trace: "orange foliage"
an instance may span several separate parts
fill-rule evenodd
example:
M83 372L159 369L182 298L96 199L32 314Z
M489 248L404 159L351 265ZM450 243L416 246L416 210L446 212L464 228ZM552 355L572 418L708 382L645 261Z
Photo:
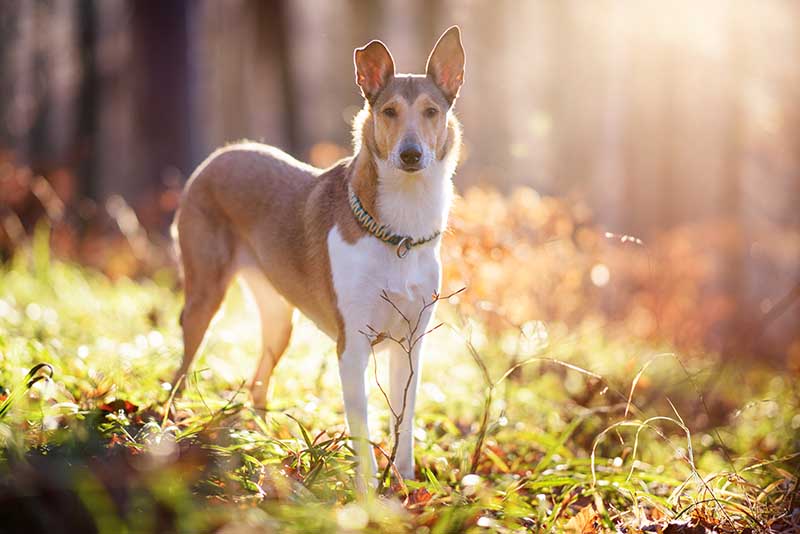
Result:
M709 348L731 352L735 347L751 349L747 337L758 333L763 311L746 300L731 284L731 266L739 249L740 228L724 220L673 228L645 242L635 237L609 234L593 225L585 207L550 197L541 197L530 188L520 188L507 197L493 190L472 188L457 201L451 220L451 231L445 236L442 256L445 270L444 293L466 286L467 290L459 296L458 305L463 315L478 318L495 334L534 320L574 327L589 321L607 326L607 332L658 342L665 341L685 349ZM786 250L797 250L799 237L788 230L772 233L769 240L759 240L759 253L768 264L780 265ZM780 346L789 347L799 334L785 331Z
M540 195L531 188L519 188L506 196L494 190L471 188L455 202L450 228L443 241L444 295L466 286L467 290L453 298L462 314L481 320L491 335L529 326L535 321L572 328L589 323L605 327L604 334L673 344L682 349L755 350L751 342L759 333L765 305L753 305L731 281L731 267L741 254L741 229L729 222L719 221L672 228L645 242L635 237L609 234L596 227L585 205ZM94 267L113 277L149 275L162 268L173 268L164 221L170 220L178 195L178 183L155 193L146 206L129 206L118 196L102 204L78 198L75 176L58 169L47 180L14 163L9 153L0 155L0 255L8 258L28 237L38 220L47 219L52 229L51 246L55 255ZM772 229L751 248L750 255L773 271L784 273L794 269L800 248L800 236L788 229ZM786 327L771 345L760 343L758 349L782 356L790 366L799 367L800 333ZM318 146L320 159L340 156L326 145Z

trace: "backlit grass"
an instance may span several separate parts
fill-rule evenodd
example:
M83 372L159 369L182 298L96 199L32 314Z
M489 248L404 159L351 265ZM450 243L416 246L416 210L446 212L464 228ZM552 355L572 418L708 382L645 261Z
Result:
M271 408L266 415L253 412L245 385L255 367L258 339L254 310L237 287L231 291L182 397L172 398L167 381L180 361L181 345L177 321L181 299L170 274L142 280L115 280L50 258L42 236L32 250L20 254L0 272L0 380L8 400L0 422L0 506L4 529L50 532L54 525L76 532L329 532L594 531L699 526L724 531L790 531L798 522L797 470L800 388L793 379L766 369L721 364L715 354L684 355L587 323L575 328L535 323L498 334L459 314L457 305L443 303L437 318L446 325L431 334L424 364L416 427L417 481L394 482L378 496L358 497L354 491L352 458L347 448L334 345L301 316L297 318L293 342L273 378ZM391 444L385 400L373 383L370 416L376 445L388 453ZM29 370L41 362L52 366L52 375L27 387ZM386 361L378 354L378 380L385 380ZM475 470L471 465L480 441Z

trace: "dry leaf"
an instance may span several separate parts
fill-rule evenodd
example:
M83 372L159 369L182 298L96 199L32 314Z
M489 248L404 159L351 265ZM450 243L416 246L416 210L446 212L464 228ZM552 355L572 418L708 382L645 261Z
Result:
M408 496L406 502L406 506L410 508L422 507L426 505L432 498L432 494L425 488L419 488L412 491Z
M568 521L565 527L565 532L569 534L596 534L599 532L597 528L597 521L599 517L593 506L594 505L587 505Z

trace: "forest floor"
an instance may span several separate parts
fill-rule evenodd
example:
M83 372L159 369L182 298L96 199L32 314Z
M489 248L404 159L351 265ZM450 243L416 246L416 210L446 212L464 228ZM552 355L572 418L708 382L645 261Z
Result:
M246 384L256 364L258 334L253 309L237 288L231 291L182 395L173 397L168 382L183 353L177 321L182 298L171 276L111 280L98 273L51 259L46 243L20 253L0 271L0 378L4 400L0 409L0 531L5 532L537 532L796 532L800 525L798 435L800 431L800 384L775 370L723 364L713 355L680 356L666 347L606 336L602 328L583 327L557 339L534 327L522 339L490 335L479 323L461 319L443 302L437 317L445 325L431 333L422 378L415 433L417 480L388 480L382 490L361 499L353 487L353 459L347 447L334 344L299 316L290 348L277 368L267 415L253 411ZM376 374L370 366L373 430L381 468L391 448L389 409L375 382L385 383L386 360L378 353ZM500 351L513 341L517 349Z

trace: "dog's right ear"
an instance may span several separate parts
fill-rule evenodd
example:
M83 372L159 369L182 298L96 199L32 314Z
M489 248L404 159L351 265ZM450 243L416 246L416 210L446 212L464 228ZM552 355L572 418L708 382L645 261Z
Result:
M356 77L356 82L366 100L373 104L379 93L389 82L394 77L395 71L394 61L389 51L381 41L374 40L361 48L354 49L354 58Z

